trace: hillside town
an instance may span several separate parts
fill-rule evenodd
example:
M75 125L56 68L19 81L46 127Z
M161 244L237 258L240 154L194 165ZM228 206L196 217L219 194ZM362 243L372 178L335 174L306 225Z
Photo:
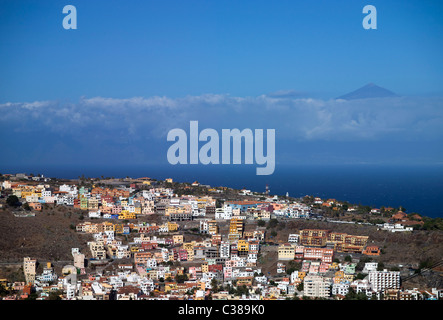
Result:
M405 277L396 266L388 268L376 260L384 250L372 242L371 235L356 235L327 229L305 228L291 232L283 241L277 241L277 232L270 226L290 221L324 219L315 208L340 208L343 204L335 200L312 197L308 200L273 195L267 190L263 193L200 185L196 180L193 184L175 185L173 179L162 181L147 178L129 179L130 181L114 179L112 184L100 183L107 180L81 179L69 182L62 182L40 176L3 175L1 205L19 209L13 212L17 219L31 219L44 212L47 206L75 210L81 215L78 223L71 226L72 230L86 239L86 246L72 247L70 251L71 260L57 272L53 261L39 261L33 256L23 257L22 265L24 280L12 282L8 279L0 279L3 300L37 299L90 300L255 300L322 299L341 300L348 299L371 300L439 300L443 298L443 288L403 288ZM393 211L388 221L377 225L377 232L394 233L414 233L413 226L423 224L419 216L414 219L399 210ZM361 223L336 219L328 218L331 223ZM194 188L205 190L201 195L190 191ZM352 213L355 208L350 206L345 211ZM381 209L372 208L374 215Z

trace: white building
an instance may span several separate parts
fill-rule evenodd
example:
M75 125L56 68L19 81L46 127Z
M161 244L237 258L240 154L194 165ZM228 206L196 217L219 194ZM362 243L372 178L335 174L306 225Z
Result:
M41 192L41 196L44 197L51 197L52 193L51 189L43 189Z
M297 271L293 271L290 276L290 282L293 283L298 279L299 279L299 272Z
M382 271L373 271L369 272L368 278L369 282L372 286L374 291L380 291L386 289L400 289L400 271L387 271L386 269Z
M330 281L326 280L324 277L316 275L307 275L304 279L304 295L310 297L315 297L324 298L329 297L330 293Z
M367 274L372 271L377 271L378 265L378 263L376 262L367 262L364 267L362 271L362 273Z
M347 283L334 283L332 286L332 295L340 295L345 296L349 291L349 284Z
M128 245L124 245L122 246L117 246L117 257L115 258L119 259L130 258L131 256L130 250Z
M298 234L289 234L288 238L288 242L291 243L298 243L299 241L299 239L300 235Z
M220 258L229 258L230 254L230 243L228 242L222 241L219 246L220 254Z
M42 274L35 278L41 282L51 282L57 280L58 277L53 268L49 266L48 266L44 268Z
M89 211L88 214L89 218L101 218L101 214L100 210L95 210L93 211Z
M267 284L268 280L266 277L267 276L257 276L259 277L255 277L255 280L259 283Z
M382 229L380 230L384 230L392 232L409 232L413 231L413 227L404 227L403 225L399 224L397 224L385 223L381 225L377 225Z
M285 264L281 263L277 263L277 268L276 272L279 274L280 273L285 273L286 269L286 268Z
M218 220L227 220L231 219L232 215L233 215L233 211L232 207L229 206L225 204L223 208L216 208L215 215L215 219Z
M253 252L249 252L247 258L247 262L251 263L255 263L257 262L258 254Z
M361 293L361 292L365 293L370 299L372 297L373 289L371 283L366 279L362 279L364 280L356 280L351 283L351 287L354 288L354 289L356 293Z
M204 219L200 220L200 229L199 227L200 233L207 234L209 233L209 222L208 224L209 220L207 219Z
M78 248L73 248L72 254L74 259L74 266L77 268L81 269L85 268L85 255L79 252ZM78 249L76 250L74 252L74 249Z
M59 191L63 192L67 192L70 195L74 197L76 197L78 194L78 190L76 185L68 185L64 184L59 187Z
M146 267L149 268L156 268L157 266L157 260L155 259L148 259L146 262Z
M71 300L75 299L76 295L78 291L78 287L82 286L79 284L73 284L69 283L64 286L66 293L66 298L67 300Z
M154 291L155 287L154 282L152 279L144 278L140 278L138 284L143 293L147 295L148 294L153 291Z

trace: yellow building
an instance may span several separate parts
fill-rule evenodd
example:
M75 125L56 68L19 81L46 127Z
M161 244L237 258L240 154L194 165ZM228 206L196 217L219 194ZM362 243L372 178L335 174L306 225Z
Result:
M329 267L329 269L334 270L339 269L339 266L337 262L333 262Z
M177 212L177 208L174 206L167 206L165 209L165 216L170 216L168 215L175 214Z
M165 292L170 292L172 290L177 290L177 283L175 282L166 282L165 285Z
M269 211L265 210L261 210L260 213L260 214L258 218L261 219L269 220L271 217L271 215Z
M244 221L241 219L235 218L231 218L230 223L229 230L229 234L232 235L238 235L240 239L241 238L243 234L244 228Z
M186 249L187 253L187 261L193 261L194 259L194 250L192 249Z
M121 224L115 224L114 227L115 233L119 234L123 233L123 225Z
M176 244L183 244L183 239L184 239L183 235L177 234L178 235L173 235L173 243Z
M304 246L309 246L322 247L326 246L328 233L328 230L312 229L305 229L300 231L300 244Z
M177 274L179 275L183 275L185 270L184 267L178 267L175 269Z
M115 231L114 224L109 222L105 222L101 223L95 224L95 228L91 228L91 230L94 230L94 233L110 231Z
M122 212L118 215L118 219L124 220L125 219L127 220L132 219L136 219L136 217L135 213L130 212L126 210L122 210Z
M36 275L36 267L37 261L36 259L32 259L29 257L25 257L24 259L23 268L26 281L26 284L34 284Z
M182 247L187 251L187 260L189 261L193 261L194 255L194 249L195 241L191 241L193 242L183 243Z
M281 245L278 248L278 260L293 260L295 257L295 246L292 245L288 243Z
M153 270L149 270L146 276L147 276L148 279L158 280L158 270L152 269Z
M95 198L90 198L88 201L87 205L89 210L97 210L99 205L99 200Z
M193 241L189 242L183 243L183 248L187 250L188 249L193 249L195 245L196 247L197 243L196 241Z
M352 282L354 281L354 275L350 274L344 274L344 277L343 277L345 281Z
M362 236L346 235L344 242L339 242L334 244L334 250L338 252L353 253L361 253L363 252L368 240L368 236Z
M216 220L211 220L209 221L208 222L208 232L210 235L214 235L219 233L219 230L218 225Z
M171 222L167 222L168 232L173 232L178 230L179 225L177 223Z
M337 284L341 283L344 279L344 272L342 271L338 271L334 273L333 281L336 285Z
M306 272L298 272L298 278L302 280L303 282L303 280L306 276Z
M21 193L21 197L24 198L29 197L27 196L32 196L34 195L34 191L32 190L22 190Z
M238 251L244 251L242 252L249 251L249 242L243 239L240 239L237 244L237 247ZM294 253L295 255L295 250Z
M165 272L164 276L164 280L165 279L171 278L172 280L172 273L170 272Z

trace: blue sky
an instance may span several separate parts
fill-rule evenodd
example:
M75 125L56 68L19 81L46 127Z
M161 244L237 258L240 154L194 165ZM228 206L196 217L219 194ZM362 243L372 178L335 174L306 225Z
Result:
M103 96L117 98L160 96L176 97L209 93L254 96L281 90L295 90L323 97L335 97L372 82L401 94L442 94L443 77L442 45L443 23L443 6L440 1L292 1L68 1L14 1L0 1L0 71L0 102L16 102L55 99L77 99L82 96ZM78 12L78 30L62 29L62 9L65 4L75 5ZM364 30L361 23L364 16L361 9L368 3L377 7L378 30Z
M443 56L443 6L442 1L339 1L68 1L2 1L0 7L0 132L3 138L0 144L4 154L0 164L23 163L97 163L110 162L164 163L167 149L166 132L175 127L187 128L190 120L200 120L203 127L225 128L242 127L258 128L277 127L277 161L319 163L401 163L428 164L443 163L443 150L440 146L443 139ZM331 99L356 89L371 81L402 96L394 99L337 103ZM67 3L77 7L78 30L64 30L62 9ZM368 4L376 5L378 30L364 30L362 8ZM292 93L283 99L275 98L276 93Z

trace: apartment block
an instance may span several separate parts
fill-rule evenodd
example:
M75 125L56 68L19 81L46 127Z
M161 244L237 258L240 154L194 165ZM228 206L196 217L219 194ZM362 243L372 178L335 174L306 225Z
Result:
M89 247L91 252L92 258L97 259L106 259L106 250L103 242L101 241L94 241L89 243Z
M307 260L320 260L325 263L332 263L333 257L333 253L334 253L333 249L327 248L313 248L305 247L303 250L303 258Z
M304 246L309 246L322 247L326 246L327 240L328 230L310 229L300 230L300 236L299 243Z
M396 271L387 271L386 269L382 271L373 271L369 272L368 279L372 286L374 291L379 291L387 289L400 289L400 272Z
M293 260L295 256L295 246L292 245L288 243L287 243L280 246L279 245L278 252L278 260Z
M23 268L26 281L26 284L34 284L36 275L36 265L37 261L34 259L29 258L31 257L25 257L24 260Z
M315 275L307 275L304 279L303 281L304 285L304 295L310 297L326 298L330 296L330 282L325 279L324 277Z

